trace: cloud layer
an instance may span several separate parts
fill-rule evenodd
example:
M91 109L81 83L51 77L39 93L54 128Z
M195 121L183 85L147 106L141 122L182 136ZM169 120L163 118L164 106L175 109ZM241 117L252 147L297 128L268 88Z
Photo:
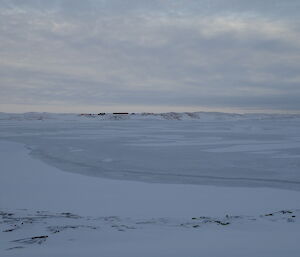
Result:
M161 111L173 108L177 110L199 109L203 107L222 110L227 108L262 110L300 111L300 22L296 14L300 9L299 1L291 1L287 4L277 1L244 1L229 0L207 1L156 0L152 1L140 0L100 0L80 1L74 0L36 1L0 0L0 108L6 111L20 111L26 106L31 110L37 110L43 105L47 111L70 111L74 105L83 109L90 106L114 110L121 108L152 110L160 106Z

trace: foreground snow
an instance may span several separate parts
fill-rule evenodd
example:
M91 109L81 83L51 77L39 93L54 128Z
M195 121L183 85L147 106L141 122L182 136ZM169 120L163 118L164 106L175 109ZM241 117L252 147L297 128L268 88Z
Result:
M1 209L0 256L242 256L299 256L300 248L298 241L300 234L300 224L298 220L300 192L261 188L229 188L206 186L150 184L138 182L116 181L89 177L62 172L39 161L30 158L26 149L22 145L0 140L0 160L1 164L0 197Z

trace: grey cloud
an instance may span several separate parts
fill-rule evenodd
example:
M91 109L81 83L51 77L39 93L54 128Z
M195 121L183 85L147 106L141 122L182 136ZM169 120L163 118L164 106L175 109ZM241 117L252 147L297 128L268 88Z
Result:
M73 1L62 0L48 1L2 1L0 3L0 50L1 102L50 104L58 102L68 104L131 104L153 106L189 106L230 107L299 110L300 56L300 33L293 12L298 8L296 0L284 5L277 1L222 1L158 1Z
M171 14L184 14L189 13L209 15L216 14L243 13L255 15L265 15L274 17L283 16L288 16L290 19L294 14L297 18L300 5L299 0L280 1L282 0L254 0L250 1L242 0L191 0L187 1L183 0L154 0L150 1L146 0L87 0L83 1L79 0L54 0L50 1L38 0L1 0L1 5L7 7L14 8L12 7L32 8L45 11L50 10L58 10L65 13L76 14L99 12L117 13L156 12Z

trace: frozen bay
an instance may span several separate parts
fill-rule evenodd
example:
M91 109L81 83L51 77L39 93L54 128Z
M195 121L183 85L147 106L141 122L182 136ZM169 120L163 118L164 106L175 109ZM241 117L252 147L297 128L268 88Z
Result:
M300 121L299 116L275 115L238 115L197 113L197 116L178 117L173 115L165 117L135 115L132 117L116 119L111 116L105 118L97 116L89 117L73 115L56 115L36 114L32 116L11 116L2 114L0 133L0 138L23 143L31 150L31 154L49 164L66 171L107 178L166 183L241 186L273 187L287 189L300 190Z

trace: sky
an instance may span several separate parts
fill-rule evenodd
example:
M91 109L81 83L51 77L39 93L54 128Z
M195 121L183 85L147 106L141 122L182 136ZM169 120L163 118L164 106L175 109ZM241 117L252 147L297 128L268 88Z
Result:
M251 0L97 0L0 0L0 112L13 112L43 111L52 112L102 112L125 111L133 112L198 111L271 112L300 112L300 0Z

